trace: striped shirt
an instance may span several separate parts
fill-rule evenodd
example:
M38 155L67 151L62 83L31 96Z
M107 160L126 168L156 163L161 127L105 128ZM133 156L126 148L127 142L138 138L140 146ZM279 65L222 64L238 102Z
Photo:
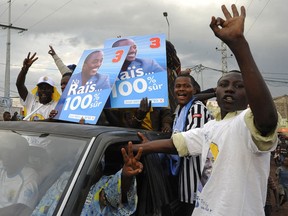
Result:
M181 202L192 203L196 199L197 185L200 179L201 171L200 167L201 167L200 163L201 159L199 154L199 156L191 156L181 157L179 177L179 194ZM194 101L188 111L185 122L185 126L184 130L186 131L195 128L203 127L203 125L211 119L211 116L205 105L199 101ZM180 112L180 106L177 106L175 113L175 118L174 120L176 123L178 115Z

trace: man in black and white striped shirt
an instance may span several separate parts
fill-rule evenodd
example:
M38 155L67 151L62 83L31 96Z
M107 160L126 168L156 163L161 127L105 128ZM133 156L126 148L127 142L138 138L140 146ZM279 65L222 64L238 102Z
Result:
M175 133L201 127L208 121L211 119L211 116L205 105L200 101L194 95L200 92L200 86L194 79L191 75L187 74L181 74L176 77L174 88L174 93L178 103L178 105L175 111L175 115L173 128L173 132ZM183 216L192 214L194 207L194 201L196 198L197 185L200 178L201 173L200 169L200 156L188 156L180 158L177 154L176 159L181 162L177 166L171 169L177 168L175 170L171 170L175 175L179 174L179 185L178 192L180 201L180 209L178 206L178 210L175 215L179 215ZM173 157L175 158L175 154Z

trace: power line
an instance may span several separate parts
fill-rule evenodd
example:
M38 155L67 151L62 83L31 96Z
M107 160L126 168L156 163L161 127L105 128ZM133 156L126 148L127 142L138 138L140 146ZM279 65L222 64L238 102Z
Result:
M260 12L257 16L253 23L252 24L247 31L246 34L248 34L248 33L252 28L260 16L263 12L265 8L266 8L270 1L271 0L268 0Z
M274 73L270 72L262 72L262 74L276 75L288 75L287 72L285 73L286 72L280 73L281 72L277 73L272 72Z
M251 0L250 4L248 5L247 10L247 12L250 7L253 1L254 0Z
M0 17L9 9L9 5L0 15ZM1 6L5 4L6 5L8 3L4 3L0 5ZM13 0L15 1L11 2L11 4L15 2L17 0Z
M7 7L0 15L0 17L10 8ZM6 4L6 3L5 2L5 4ZM4 5L4 4L3 3L3 5Z
M11 40L11 29L14 29L22 31L26 31L28 30L23 28L12 26L11 19L11 7L12 1L10 0L7 2L9 3L8 18L8 25L6 25L0 24L0 26L7 28L8 31L7 34L6 59L5 77L5 92L4 97L9 98L10 96L10 58Z
M61 6L59 7L55 10L46 16L41 19L37 22L30 26L29 28L32 28L39 24L54 14L64 7L68 4L74 0L69 0L69 1L65 3Z
M197 72L195 73L199 73L201 72L205 69L207 69L221 73L223 72L222 70L213 68L211 67L205 66L201 64L193 66L187 66L184 68L191 69L193 71ZM276 77L278 78L273 77L273 80L272 78L264 77L262 78L266 81L273 82L285 83L288 83L288 78L287 80L279 77L280 78ZM282 74L287 75L287 73L267 73L270 74Z
M25 11L24 9L24 12L17 17L13 22L15 23L16 22L26 13L27 13L27 11L39 0L35 0L28 8L27 7Z
M282 80L284 79L278 80L276 79L264 78L265 81L273 82L282 83L288 83L288 80Z

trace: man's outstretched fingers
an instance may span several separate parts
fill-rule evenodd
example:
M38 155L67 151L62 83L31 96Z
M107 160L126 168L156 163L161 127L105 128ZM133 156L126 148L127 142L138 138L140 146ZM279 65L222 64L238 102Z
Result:
M138 150L138 151L135 157L136 160L139 161L141 157L143 150L143 149L141 146Z

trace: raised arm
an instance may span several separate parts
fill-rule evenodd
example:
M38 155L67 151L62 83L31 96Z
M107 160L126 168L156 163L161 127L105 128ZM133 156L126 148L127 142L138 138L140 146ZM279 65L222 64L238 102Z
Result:
M256 128L260 131L262 135L265 135L272 131L276 127L278 119L278 115L269 90L263 78L260 73L250 50L249 45L244 36L244 23L246 15L245 9L242 5L240 15L235 5L231 5L232 11L232 15L223 4L222 9L223 13L226 19L212 17L210 26L216 36L227 44L235 56L242 74L249 105L253 113Z
M131 185L132 184L133 176L135 176L142 172L143 168L143 166L141 162L139 161L141 157L142 153L142 148L139 148L137 153L135 157L134 156L132 148L132 142L129 142L128 145L128 154L125 149L126 148L122 148L121 150L124 162L124 165L122 170L121 183L121 188L122 202L126 203L127 201L127 192L128 192Z
M133 151L135 152L139 150L139 148L142 148L142 152L143 154L154 153L162 153L177 154L177 151L173 143L172 139L165 139L150 141L145 137L143 133L138 132L138 135L142 141L142 144L134 144L133 147Z
M63 62L57 54L54 49L51 45L49 45L50 51L49 49L48 54L50 54L54 60L55 63L58 69L61 74L62 75L68 72L72 72Z
M38 58L39 57L36 57L35 58L36 54L35 52L30 58L30 51L27 56L28 57L24 59L22 68L19 74L18 75L16 83L16 86L20 97L25 101L28 94L28 91L26 85L25 86L26 75L30 67Z

